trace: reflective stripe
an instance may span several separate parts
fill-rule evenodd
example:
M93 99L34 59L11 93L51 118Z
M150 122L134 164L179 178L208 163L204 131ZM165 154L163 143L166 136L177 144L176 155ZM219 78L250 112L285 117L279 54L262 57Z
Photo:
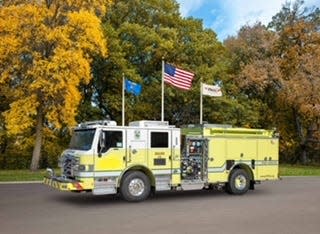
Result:
M123 172L121 171L112 171L108 172L107 171L103 172L79 172L75 175L81 177L105 177L110 176L114 177L121 176L119 175ZM171 169L165 169L163 170L152 170L153 174L156 175L166 175L171 174Z
M97 172L90 171L86 171L84 172L76 172L76 176L81 177L87 177L85 178L92 177L116 177L120 176L123 171L95 171ZM180 174L181 170L178 168L174 168L172 169L160 169L152 170L153 175L163 175ZM263 160L258 160L260 161L255 161L255 166L263 167L264 166L275 166L279 165L278 160L271 160L267 161ZM217 167L208 167L208 173L220 173L226 171L226 164L221 165L223 166ZM251 161L247 160L243 161L235 161L234 167L235 166L241 163L251 167Z
M274 166L279 165L279 164L278 160L266 160L268 161L264 160L259 160L261 161L256 161L256 166Z
M279 164L278 161L279 160L271 160L267 161L263 160L259 160L255 161L255 166L277 166ZM226 164L225 164L220 167L208 167L208 173L220 173L226 171ZM244 160L242 161L238 160L240 161L235 161L234 166L232 168L237 165L240 164L244 164L250 167L252 166L252 164L251 160Z
M121 171L112 171L110 172L79 172L75 175L81 177L108 177L106 176L114 177L119 176L121 173Z
M163 170L152 170L153 174L156 175L170 175L171 173L171 169L165 169Z
M224 164L220 167L209 167L208 169L208 173L217 173L224 172L226 169L226 164Z

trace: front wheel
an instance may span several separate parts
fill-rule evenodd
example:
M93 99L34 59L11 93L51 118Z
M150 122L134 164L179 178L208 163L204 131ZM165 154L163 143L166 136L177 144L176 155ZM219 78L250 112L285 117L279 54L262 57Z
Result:
M226 188L228 193L239 195L246 193L249 189L250 183L250 179L246 171L242 169L237 169L233 171L229 179L229 181Z
M120 191L121 195L126 201L135 202L142 201L146 199L149 195L151 190L149 178L143 173L139 171L134 171L132 172L128 172L123 179L120 187Z

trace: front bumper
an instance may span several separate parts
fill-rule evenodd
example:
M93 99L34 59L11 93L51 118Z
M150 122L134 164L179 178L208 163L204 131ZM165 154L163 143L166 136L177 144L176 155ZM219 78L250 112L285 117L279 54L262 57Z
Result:
M62 191L74 191L78 192L86 190L85 186L82 182L74 180L63 178L65 177L57 177L53 176L55 177L44 177L43 183L55 189Z

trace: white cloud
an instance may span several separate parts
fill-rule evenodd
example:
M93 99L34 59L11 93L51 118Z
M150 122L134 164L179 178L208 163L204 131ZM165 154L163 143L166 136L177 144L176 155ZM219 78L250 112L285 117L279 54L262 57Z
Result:
M242 26L247 24L251 25L257 22L260 22L264 24L268 24L272 20L272 16L279 12L282 6L287 0L270 0L266 1L262 0L225 0L224 3L225 12L228 16L231 23L229 27L226 28L220 37L224 38L228 35L235 35Z
M191 16L193 12L200 11L206 11L211 13L212 17L211 19L209 18L204 19L205 24L212 29L218 33L218 37L222 40L226 38L229 35L235 35L242 26L247 24L251 25L257 22L260 22L266 25L271 21L273 16L280 11L282 6L287 0L177 0L180 4L180 11L183 16ZM315 6L320 7L320 0L305 0L305 6ZM219 4L219 9L209 9L201 8L203 4L208 2L215 3L217 7Z
M319 0L305 0L306 7L307 6L315 6L320 7L320 5Z

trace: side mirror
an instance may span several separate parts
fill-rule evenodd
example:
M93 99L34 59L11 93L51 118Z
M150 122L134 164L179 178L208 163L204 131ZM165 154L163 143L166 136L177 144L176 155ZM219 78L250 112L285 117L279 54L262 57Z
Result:
M105 148L107 146L105 145L106 139L106 135L104 131L102 131L100 132L99 141L99 146L100 150L99 151L99 155L97 156L101 157L101 151L102 153Z

